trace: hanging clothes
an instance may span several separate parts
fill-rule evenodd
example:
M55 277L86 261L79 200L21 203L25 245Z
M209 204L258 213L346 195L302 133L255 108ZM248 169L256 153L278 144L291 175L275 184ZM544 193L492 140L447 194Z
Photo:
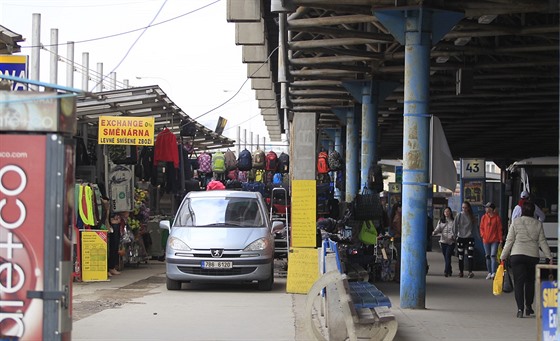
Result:
M177 138L168 128L164 128L156 137L155 145L154 158L153 163L156 167L159 161L173 162L174 168L179 168L179 158L177 146Z

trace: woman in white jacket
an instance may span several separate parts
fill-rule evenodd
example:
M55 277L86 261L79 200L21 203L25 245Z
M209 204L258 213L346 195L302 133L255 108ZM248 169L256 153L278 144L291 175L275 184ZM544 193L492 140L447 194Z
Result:
M445 265L444 274L446 278L452 275L451 257L452 257L455 246L456 237L454 233L454 221L453 214L451 208L447 207L444 210L444 216L439 220L438 224L433 233L433 235L440 234L440 239L439 241L443 256L444 256Z
M513 220L509 228L507 238L501 256L501 261L505 260L509 257L513 275L515 297L518 309L517 315L518 319L523 317L523 309L525 303L525 312L527 316L534 314L532 304L534 300L535 286L535 268L539 261L539 247L552 265L552 255L544 234L542 222L534 218L535 206L533 202L525 201L522 207L522 216Z

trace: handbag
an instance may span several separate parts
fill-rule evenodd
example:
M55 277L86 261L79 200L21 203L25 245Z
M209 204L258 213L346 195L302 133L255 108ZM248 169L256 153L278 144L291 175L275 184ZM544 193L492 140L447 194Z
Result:
M380 203L379 194L371 191L365 185L361 194L357 194L355 198L354 211L354 219L359 220L371 220L378 219L382 217L382 207Z
M361 242L367 245L375 245L377 242L377 230L374 225L372 221L368 220L367 220L362 223L362 224L358 237Z
M507 261L504 267L504 275L502 288L502 292L506 293L510 293L514 290L513 286L513 282L511 277L508 264L507 265Z
M503 291L504 275L504 262L502 261L498 267L496 271L495 276L493 282L493 294L497 296L497 295L501 295Z

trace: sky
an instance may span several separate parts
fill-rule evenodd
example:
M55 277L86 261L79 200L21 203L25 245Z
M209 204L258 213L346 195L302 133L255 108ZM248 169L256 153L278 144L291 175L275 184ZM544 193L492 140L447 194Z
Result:
M226 22L226 10L227 0L12 0L0 0L0 24L23 36L26 41L21 43L21 55L31 55L32 13L41 13L41 42L44 47L40 54L41 81L49 82L50 57L54 48L50 46L52 29L58 29L58 53L62 60L58 64L58 84L66 86L66 71L67 41L75 41L74 59L76 64L82 64L82 52L88 52L90 74L97 71L97 63L103 63L103 73L106 75L115 70L118 84L128 78L130 86L159 85L180 108L192 118L202 115L229 100L226 104L198 119L200 123L213 131L220 116L229 120L223 134L237 141L237 127L241 126L241 140L243 144L245 133L249 141L252 132L254 143L259 135L259 143L265 136L268 143L268 133L260 112L251 83L247 78L247 67L242 62L242 47L235 45L235 24ZM82 74L75 72L74 87L81 88ZM94 82L90 82L89 91L97 91ZM147 30L138 30L151 24ZM127 34L120 34L135 30Z

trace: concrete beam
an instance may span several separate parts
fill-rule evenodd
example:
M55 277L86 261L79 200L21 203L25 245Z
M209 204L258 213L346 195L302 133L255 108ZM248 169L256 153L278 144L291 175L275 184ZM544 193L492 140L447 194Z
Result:
M276 108L276 100L260 100L258 101L259 105L259 108L262 109Z
M266 63L248 63L247 66L247 77L250 78L265 78L272 79L272 74L268 62L264 62Z
M265 45L265 29L264 22L262 19L258 22L242 23L235 23L235 41L236 45Z
M226 18L228 22L255 22L260 21L262 17L261 8L261 0L228 0L227 3L227 18Z
M257 100L274 100L276 99L276 95L274 91L270 90L255 90L255 96Z
M242 63L263 63L267 62L268 56L268 44L265 43L264 45L246 45L242 46Z
M271 80L269 79L271 78L251 78L251 89L256 90L271 90L273 89L273 85Z

